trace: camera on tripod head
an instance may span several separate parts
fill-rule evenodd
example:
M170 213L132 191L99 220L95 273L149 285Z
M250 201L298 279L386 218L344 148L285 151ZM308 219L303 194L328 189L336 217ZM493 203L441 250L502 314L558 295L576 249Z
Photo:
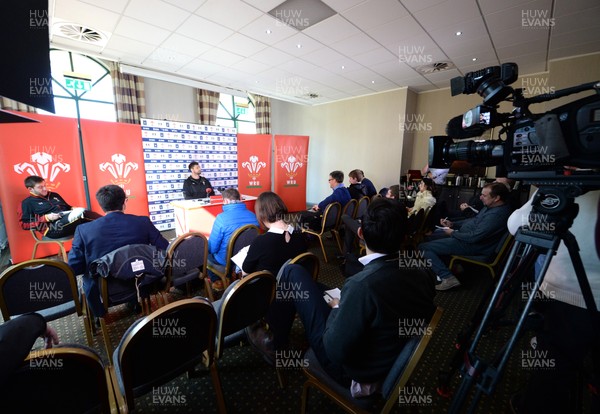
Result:
M523 89L513 89L510 85L518 79L518 66L514 63L506 63L499 65L468 73L463 77L451 79L451 95L478 93L483 99L483 103L449 121L446 130L447 136L434 136L429 139L429 166L436 168L447 168L456 160L462 160L478 166L503 165L508 173L508 177L536 185L575 185L588 190L600 188L600 86L600 82L589 83L527 98L523 97ZM554 100L571 94L589 90L594 91L592 95L540 114L531 113L528 105ZM497 127L502 127L496 140L466 139L480 137L488 130ZM512 102L514 108L511 113L499 113L498 108L501 101ZM576 166L583 169L569 175L564 173L564 166Z

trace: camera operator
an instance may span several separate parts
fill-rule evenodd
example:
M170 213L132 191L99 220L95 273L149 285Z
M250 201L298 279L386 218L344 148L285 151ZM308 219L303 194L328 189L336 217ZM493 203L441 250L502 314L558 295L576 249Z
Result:
M544 327L537 335L537 346L536 351L547 352L547 357L555 363L554 369L541 369L533 372L523 393L517 394L511 398L511 407L515 413L561 413L572 412L574 406L572 402L580 390L576 390L578 371L583 368L585 358L591 352L598 354L600 347L600 314L593 315L588 311L566 246L562 242L550 264L539 290L547 299L540 302L540 310L544 317ZM570 230L577 239L583 264L597 308L600 308L600 222L598 218L600 211L600 190L588 192L575 199L580 208ZM599 412L600 366L598 355L594 355L592 379L588 379L592 393L592 412ZM514 234L521 225L528 224L533 196L523 207L513 213L508 222L509 231ZM540 272L537 264L535 272Z

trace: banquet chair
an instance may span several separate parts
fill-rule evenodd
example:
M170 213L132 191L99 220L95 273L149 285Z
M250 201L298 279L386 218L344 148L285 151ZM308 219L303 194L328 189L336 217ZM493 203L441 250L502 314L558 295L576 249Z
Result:
M411 337L400 352L382 384L381 393L365 398L353 398L349 388L341 385L327 374L318 361L312 349L308 350L304 357L307 361L307 366L302 370L308 379L304 384L301 399L301 414L306 413L309 392L309 388L317 388L345 411L351 413L388 413L399 404L400 391L406 387L437 326L444 310L438 307L433 314L427 327L419 330L419 335Z
M32 312L36 312L43 316L46 321L50 322L72 314L83 317L84 328L88 344L92 346L91 323L85 304L85 297L80 294L73 271L67 264L59 261L46 259L36 259L22 262L9 267L0 274L0 310L5 321L22 314Z
M208 242L206 238L202 233L196 232L189 232L176 238L169 246L167 250L166 265L166 274L165 293L168 293L171 287L177 287L185 284L188 297L191 295L190 283L195 280L202 280L206 275L208 252Z
M317 237L320 243L323 255L326 263L328 262L323 240L325 233L329 231L333 232L339 220L341 209L341 205L337 202L333 202L328 205L325 209L322 219L321 224L321 228L318 232L314 230L310 229L303 228L302 231L303 232ZM339 246L340 242L341 241L337 240Z
M70 236L61 238L50 238L45 236L37 230L32 228L30 231L34 240L34 243L31 260L35 259L38 247L41 244L57 244L59 248L60 255L65 263L69 262L68 261L66 249L64 243L72 240L74 236Z
M112 356L118 394L123 395L128 411L134 410L136 398L147 394L187 372L189 377L195 377L201 372L197 367L205 363L208 368L212 381L216 398L218 412L225 413L226 409L220 381L214 357L215 342L216 315L211 303L205 298L182 299L162 307L133 323L124 334ZM171 399L179 400L182 395L170 394Z
M234 232L229 240L225 264L221 265L208 261L207 266L208 270L209 270L221 278L225 289L229 284L229 277L232 277L236 267L230 259L237 254L243 248L250 245L255 238L259 235L260 229L254 225L250 224L241 227ZM213 293L209 278L205 278L207 294L210 300L214 301Z

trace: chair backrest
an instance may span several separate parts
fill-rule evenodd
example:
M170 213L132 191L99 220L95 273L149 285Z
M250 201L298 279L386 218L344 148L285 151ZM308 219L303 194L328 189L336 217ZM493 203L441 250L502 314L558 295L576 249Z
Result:
M113 355L113 361L121 390L126 399L130 411L134 408L134 398L145 394L155 387L166 383L192 368L201 362L205 351L208 367L212 364L214 352L216 321L216 315L212 305L205 298L183 299L169 304L138 320L126 331Z
M318 257L313 253L309 252L305 252L291 259L287 264L299 264L305 268L309 274L311 274L313 280L317 281L320 269L320 262Z
M3 412L44 412L56 410L65 413L77 413L98 412L103 413L116 412L115 406L111 407L110 401L114 398L112 388L108 386L106 369L100 357L90 348L79 346L77 347L61 347L31 352L20 367L12 374L0 391Z
M167 250L167 265L166 269L167 283L167 288L170 287L174 280L179 278L189 280L193 278L197 278L206 271L208 252L208 243L206 238L202 233L196 232L189 232L176 238L169 246Z
M370 202L370 198L367 196L365 196L358 200L358 204L356 209L354 218L357 219L361 219L362 217L365 213L367 209Z
M506 254L510 249L514 240L514 236L509 232L507 231L501 238L499 242L494 251L494 255L491 260L491 265L494 266L498 264L502 260Z
M344 215L345 214L353 218L354 218L354 214L358 205L358 200L354 199L350 199L350 200L343 208L340 217Z
M337 202L333 202L328 205L325 209L323 215L321 225L322 223L321 234L328 230L335 228L338 223L340 217L341 209L341 205Z
M250 224L241 227L234 232L229 240L228 245L225 268L225 274L228 275L231 269L231 258L237 254L241 249L251 244L254 240L260 233L260 229L254 225Z
M436 204L427 209L423 223L421 227L421 231L424 232L434 229L435 226L437 222L436 219L438 215L438 205Z
M411 215L408 219L407 224L407 229L406 234L409 235L416 233L421 227L425 218L425 210L420 208L416 213Z
M0 308L4 320L8 320L17 315L30 312L38 312L50 321L75 312L80 316L82 315L82 307L79 297L76 279L71 268L66 263L58 261L45 259L36 259L22 262L6 269L0 276ZM72 302L74 306L72 308L64 305Z
M154 246L143 244L132 244L118 248L96 260L90 264L90 273L99 280L102 304L99 303L99 298L88 297L88 302L95 316L102 318L110 306L132 301L139 297L147 297L155 285L163 279L165 270L165 252L158 249Z
M241 330L265 316L270 305L274 298L276 285L276 279L269 271L258 271L246 276L229 289L224 295L220 309L219 324L217 331L217 357L221 356L225 337Z
M419 362L441 318L443 311L439 306L435 311L427 327L418 328L419 332L406 343L396 360L382 385L382 394L386 401L381 413L387 413L394 407L398 405L400 390L405 387L407 383Z

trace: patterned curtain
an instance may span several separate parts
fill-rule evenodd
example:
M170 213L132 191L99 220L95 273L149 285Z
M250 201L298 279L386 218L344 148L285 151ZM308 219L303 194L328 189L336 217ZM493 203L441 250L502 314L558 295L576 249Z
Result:
M271 109L270 98L258 95L253 95L255 106L256 132L258 134L271 134Z
M216 125L218 107L219 103L220 93L201 89L197 89L197 94L199 117L199 123L203 125Z
M108 62L113 82L113 87L115 98L115 106L117 113L117 122L129 123L136 124L140 124L140 119L146 116L146 110L144 88L143 78L134 75L122 73L118 62Z
M24 104L14 100L0 96L0 109L8 110L12 110L31 113L36 113L36 108L32 106Z

